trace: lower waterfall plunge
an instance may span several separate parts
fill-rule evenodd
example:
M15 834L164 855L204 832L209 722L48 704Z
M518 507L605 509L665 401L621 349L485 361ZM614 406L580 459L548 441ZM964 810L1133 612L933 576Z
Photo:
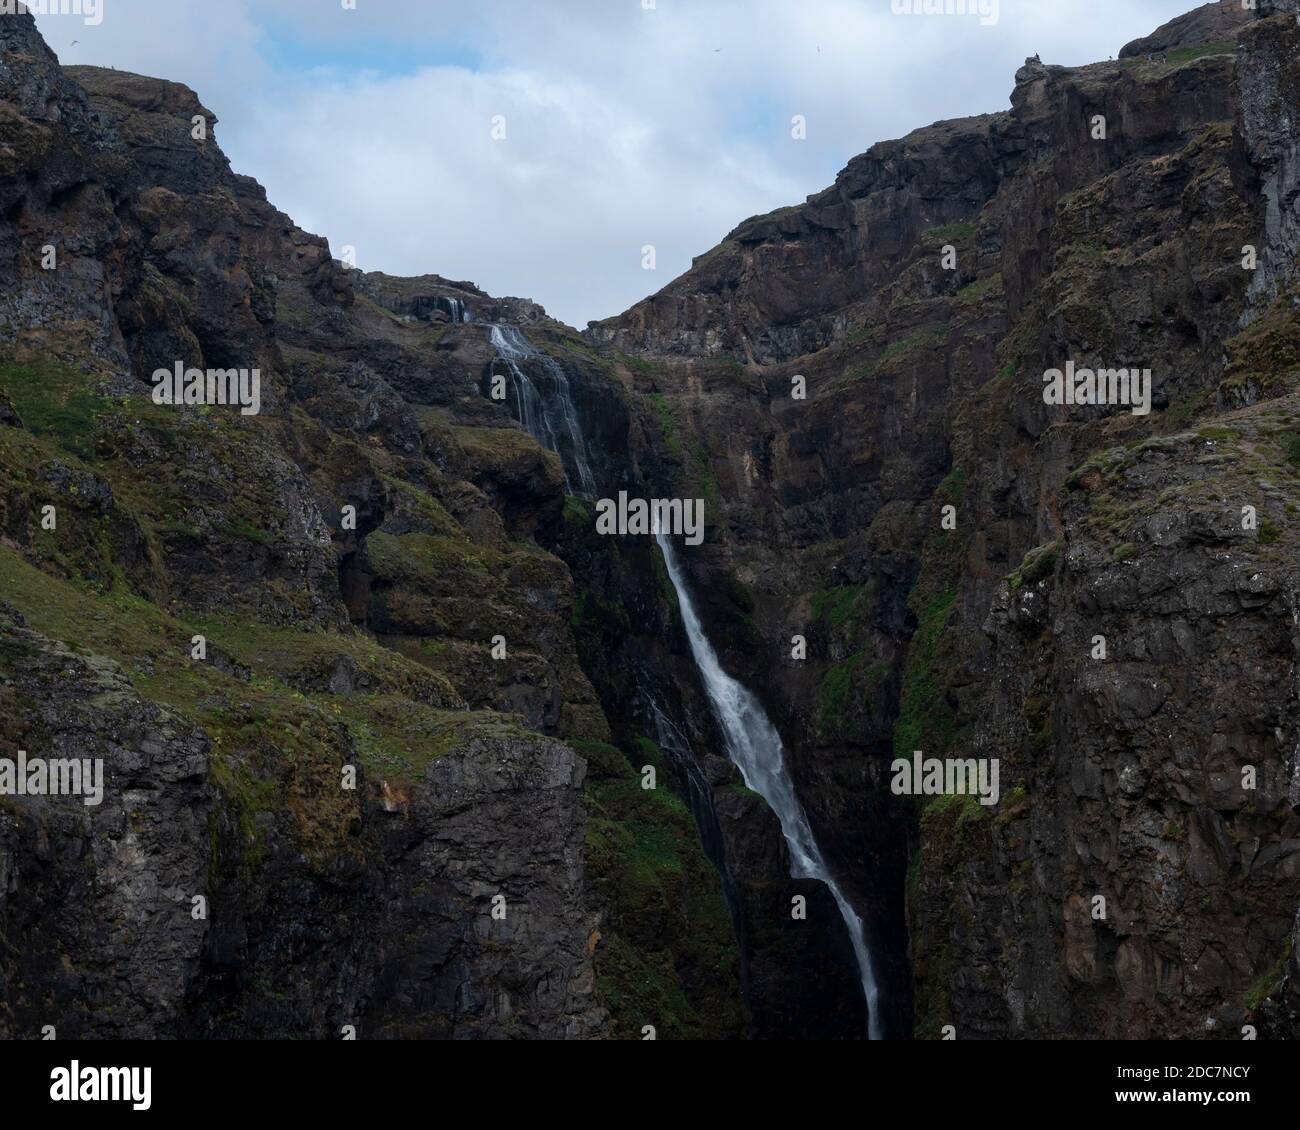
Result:
M857 960L868 1013L868 1034L871 1039L882 1038L877 982L862 922L831 875L786 770L782 740L755 695L724 671L696 613L670 541L663 533L655 533L667 570L676 592L691 651L724 736L728 754L740 770L746 786L763 797L779 819L790 852L793 877L818 879L826 885L835 899L849 933Z

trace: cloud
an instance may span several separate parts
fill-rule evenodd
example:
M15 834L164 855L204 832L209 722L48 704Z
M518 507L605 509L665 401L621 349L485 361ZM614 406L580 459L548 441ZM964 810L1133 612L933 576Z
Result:
M357 249L359 266L402 274L435 273L473 280L492 294L530 296L573 325L614 314L671 280L744 218L801 200L829 184L846 161L875 142L941 119L1005 109L1015 69L1034 52L1049 62L1080 63L1103 59L1188 6L1186 0L1001 0L999 23L984 28L972 17L897 17L886 0L660 0L649 10L638 0L382 0L358 0L355 12L332 0L223 0L107 0L99 28L62 16L41 16L40 27L64 61L107 65L187 82L222 121L217 136L236 168L261 180L273 201L304 227ZM657 271L642 270L642 247L656 247ZM791 118L807 119L807 140L791 138ZM505 139L492 138L493 118L505 119Z

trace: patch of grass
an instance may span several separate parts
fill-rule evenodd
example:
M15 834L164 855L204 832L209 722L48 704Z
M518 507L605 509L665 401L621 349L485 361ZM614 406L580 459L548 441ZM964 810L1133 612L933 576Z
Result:
M844 662L830 668L824 676L819 690L817 726L819 735L825 738L833 738L842 730L845 711L848 705L854 670L863 657L863 653L859 653Z
M1201 58L1215 55L1236 54L1236 44L1232 41L1216 41L1216 42L1174 49L1167 53L1167 57L1164 61L1170 66L1177 67Z
M39 436L50 436L61 446L87 459L94 454L91 441L99 416L109 408L110 401L93 390L93 378L50 360L19 364L11 363L0 365L0 389L4 389L27 429Z
M744 1010L740 990L739 954L720 879L704 853L689 809L668 787L667 761L652 741L640 737L633 760L607 742L571 741L572 747L587 760L586 792L588 807L585 858L588 886L606 911L599 935L593 935L597 998L610 1011L615 1033L621 1038L640 1039L642 1025L654 1024L658 1038L735 1038L744 1033ZM643 789L640 771L632 762L657 765L657 788Z
M1060 541L1053 541L1029 551L1025 556L1021 564L1008 578L1010 586L1014 592L1026 584L1034 584L1052 574L1060 557L1061 545Z
M873 590L870 586L853 585L849 586L839 586L816 593L811 600L812 618L814 622L824 622L834 628L841 628L858 620L870 610Z
M941 698L935 665L940 639L956 603L956 590L949 588L938 593L920 610L917 628L910 645L907 666L900 698L899 716L894 728L893 745L895 756L909 756L914 750L923 749L932 756L938 756L949 744L956 723L952 710Z
M876 375L883 369L896 366L906 358L923 349L937 346L947 337L943 331L933 330L922 330L901 339L891 342L877 359L855 369L848 375L848 379L854 381L864 380Z
M647 397L655 411L666 447L672 456L680 462L682 457L682 446L677 434L676 424L666 399L662 393L647 393Z
M960 222L932 228L924 232L922 236L923 241L943 244L950 243L956 243L969 238L975 234L977 228L974 223L966 222Z
M1282 952L1276 961L1252 986L1246 994L1244 1002L1247 1009L1252 1013L1258 1011L1267 999L1280 990L1284 981L1286 964L1290 959L1293 949L1293 941L1289 936Z
M1003 288L1003 280L1000 272L983 279L979 279L962 288L956 296L956 301L963 305L972 305L994 296L1001 295Z
M1300 432L1294 432L1284 436L1281 444L1286 462L1293 467L1300 468Z

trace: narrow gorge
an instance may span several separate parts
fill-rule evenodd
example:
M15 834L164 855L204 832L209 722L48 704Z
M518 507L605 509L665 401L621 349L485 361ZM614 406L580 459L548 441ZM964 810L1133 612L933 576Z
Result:
M1297 1038L1300 1012L1300 2L1220 0L1087 67L1025 61L1004 112L940 122L870 148L806 202L745 220L679 277L619 316L574 330L529 298L491 296L469 281L352 269L229 166L200 93L161 78L58 63L27 14L0 19L0 757L95 758L105 765L104 797L0 796L0 1038L125 1039L424 1039L1088 1039ZM598 506L619 496L702 500L704 540L598 532ZM259 372L261 411L156 402L149 374L182 368ZM1043 374L1069 366L1151 372L1151 410L1046 400ZM899 795L894 765L915 754L997 762L997 795Z

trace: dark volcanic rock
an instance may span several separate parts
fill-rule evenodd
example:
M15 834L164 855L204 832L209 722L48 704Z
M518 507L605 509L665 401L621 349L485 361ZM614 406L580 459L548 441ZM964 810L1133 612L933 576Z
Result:
M1256 17L1256 12L1247 8L1238 0L1216 0L1201 7L1177 17L1163 25L1150 35L1133 41L1123 47L1120 52L1120 58L1142 57L1151 54L1231 40ZM1269 0L1262 0L1261 9Z
M0 1031L25 1038L52 1024L61 1037L339 1037L513 1038L638 1037L645 1022L671 1036L734 1037L745 1029L739 962L721 883L675 797L643 811L626 790L596 794L570 742L602 743L610 726L580 663L571 625L578 599L568 567L546 549L565 511L563 468L483 388L496 356L485 322L526 323L538 346L563 357L587 412L627 423L608 372L576 335L526 299L492 299L467 282L360 274L270 205L257 182L232 172L215 139L216 119L187 87L118 71L59 67L27 15L0 18L0 424L0 564L5 600L0 628L0 754L103 756L107 777L103 806L88 809L76 798L0 797ZM588 804L624 862L647 840L674 850L631 873L666 890L689 872L689 909L648 933L621 912L622 891L587 879L586 855L596 847ZM257 371L261 409L152 403L153 374L176 366Z
M1300 900L1297 818L1292 804L1296 470L1291 451L1298 377L1293 212L1296 18L1221 8L1205 9L1162 30L1159 62L1136 58L1069 69L1030 59L1017 75L1009 113L933 126L874 148L807 203L746 222L663 291L587 333L621 352L642 423L636 462L662 492L709 498L709 537L688 562L711 635L729 669L758 690L784 737L800 794L835 869L872 926L890 1002L926 1037L953 1023L960 1037L1236 1037L1247 1022L1295 1035L1288 946ZM963 797L913 800L890 793L890 760L912 754L999 759L1000 801L990 808ZM1077 365L1150 367L1153 412L1044 405L1042 374L1072 359ZM792 635L808 638L807 661L789 660ZM1097 635L1109 643L1105 663L1091 658ZM1257 250L1258 270L1242 269L1245 247Z

